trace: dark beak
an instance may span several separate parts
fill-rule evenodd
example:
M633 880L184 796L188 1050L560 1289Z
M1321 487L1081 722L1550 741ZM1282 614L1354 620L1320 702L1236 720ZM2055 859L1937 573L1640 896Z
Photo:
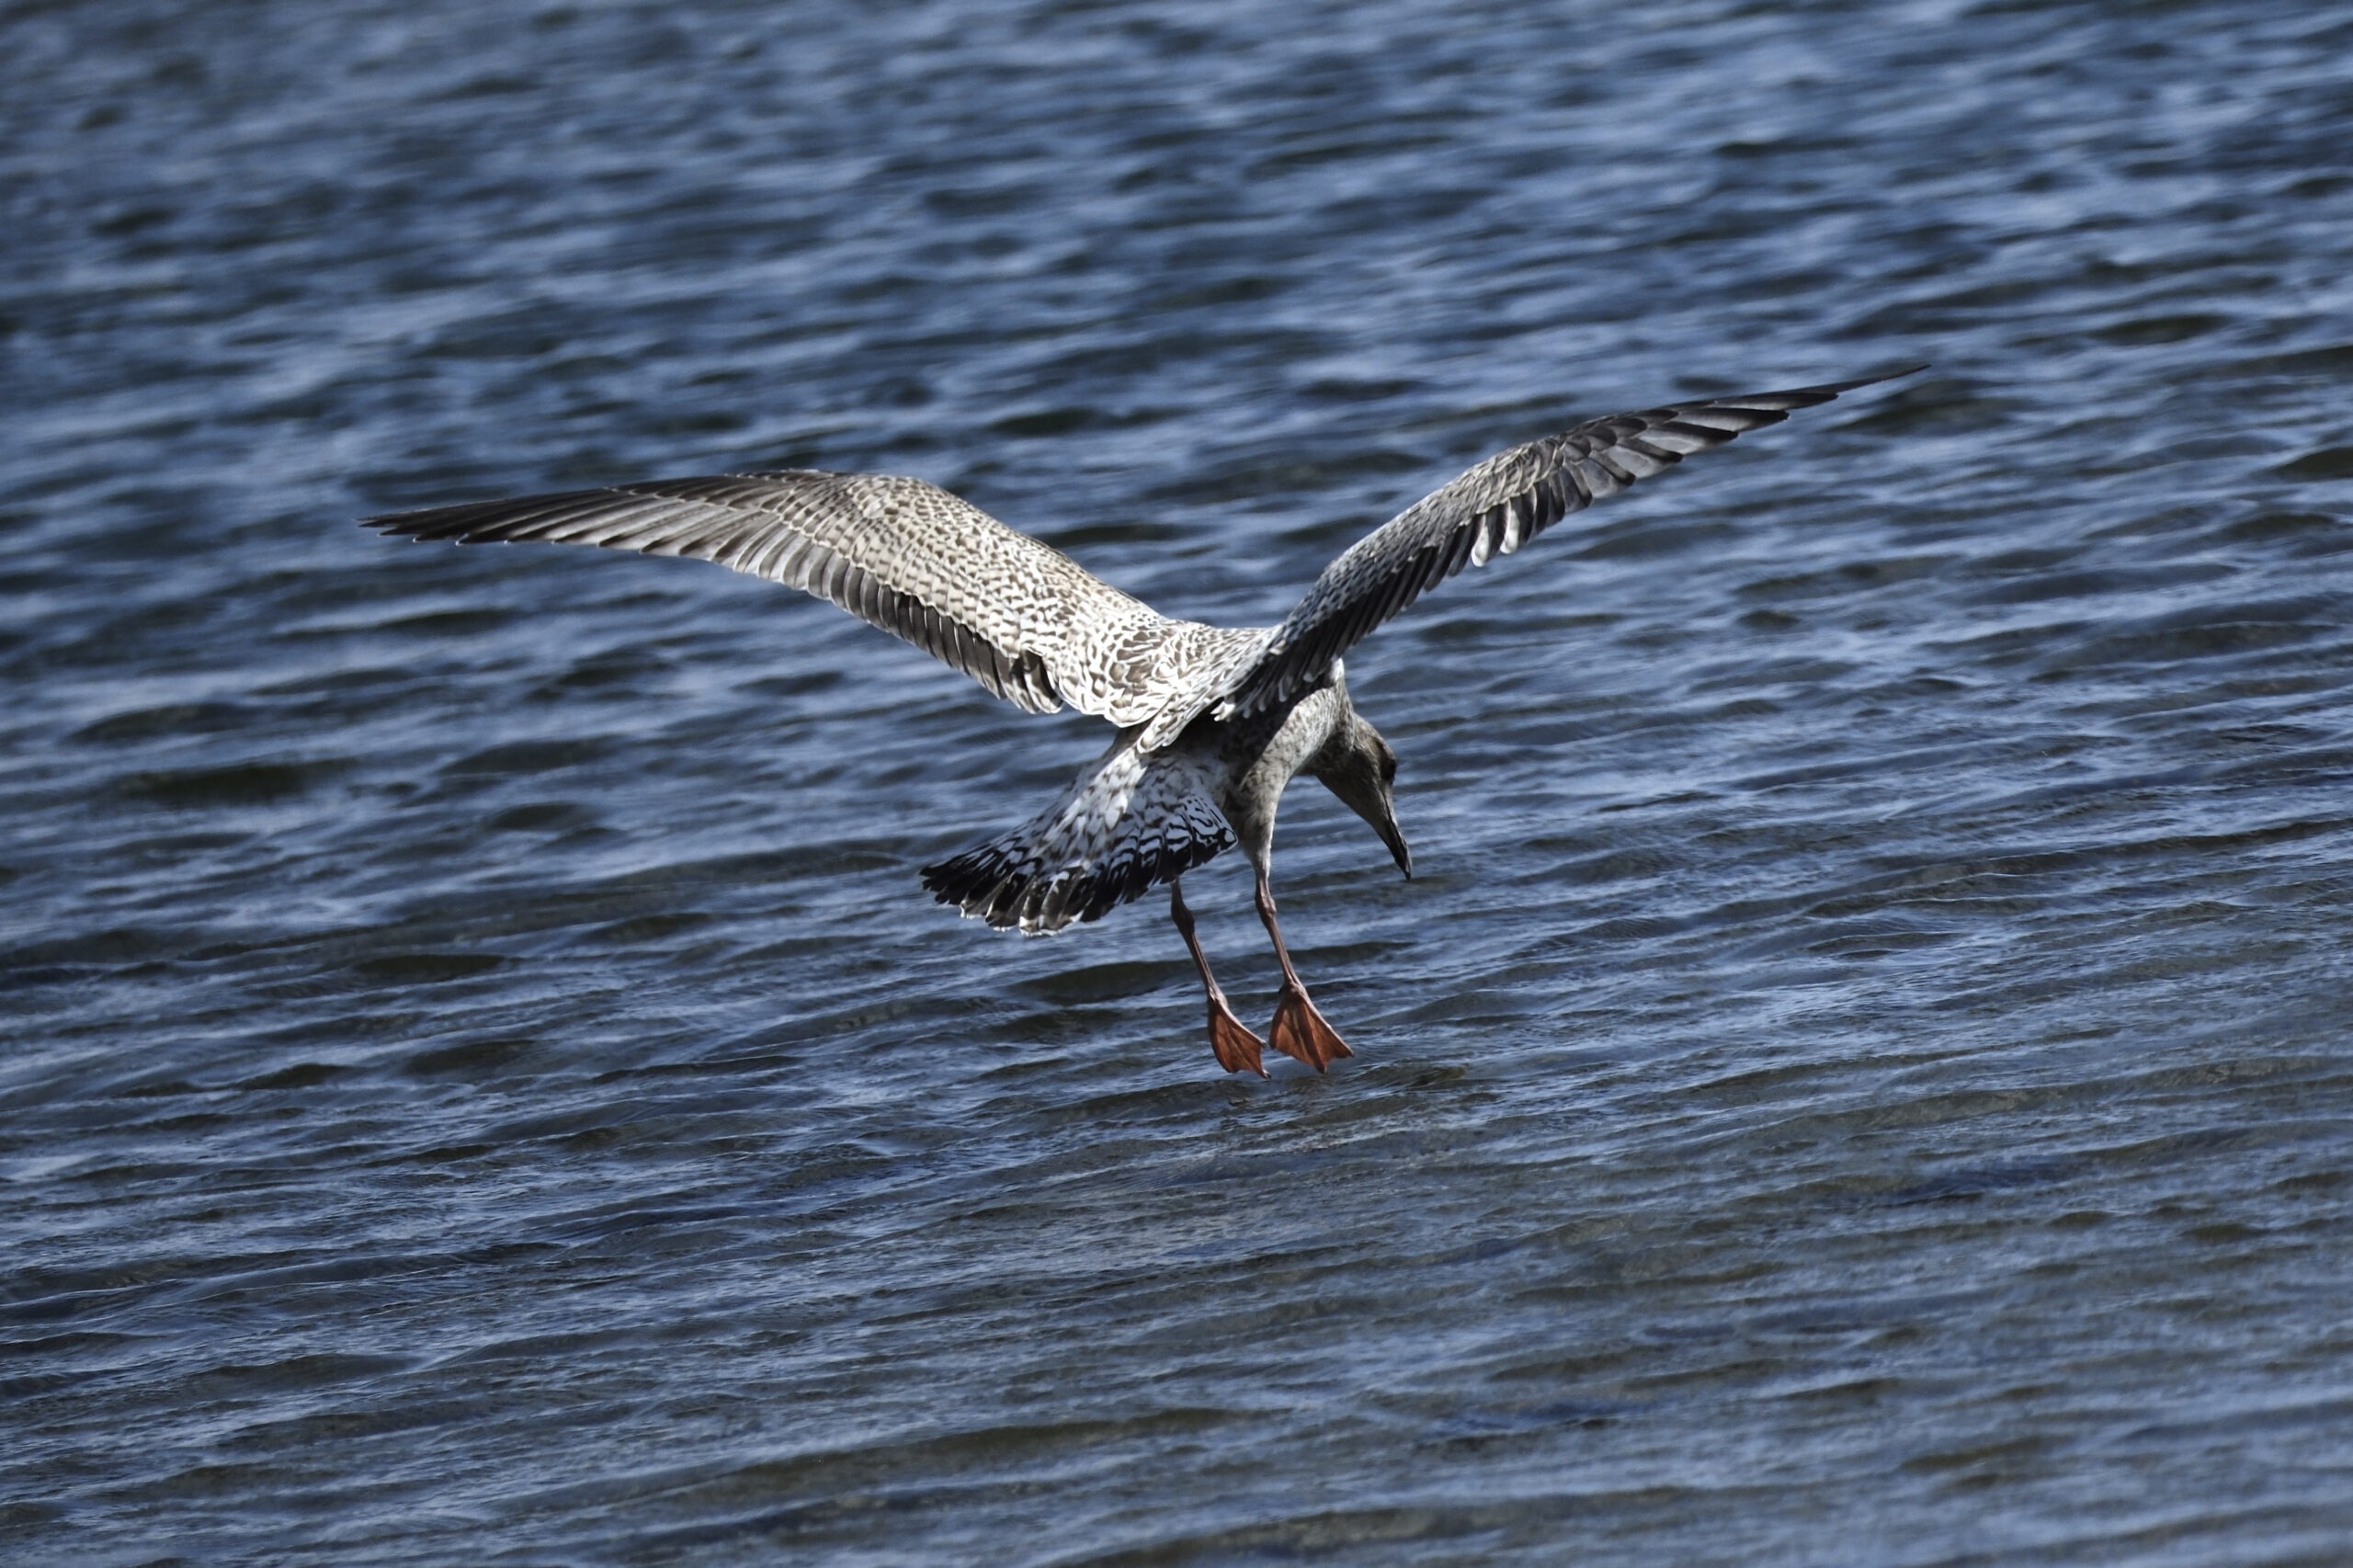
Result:
M1392 810L1385 813L1383 821L1376 825L1378 833L1390 850L1404 879L1411 881L1413 875L1410 849L1396 822Z

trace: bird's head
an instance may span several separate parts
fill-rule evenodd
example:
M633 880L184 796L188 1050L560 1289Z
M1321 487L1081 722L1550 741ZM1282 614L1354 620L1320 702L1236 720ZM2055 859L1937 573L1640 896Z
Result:
M1391 851L1401 871L1409 881L1412 876L1411 853L1394 816L1392 788L1398 762L1392 748L1371 724L1351 710L1311 762L1309 770L1336 796L1372 827Z

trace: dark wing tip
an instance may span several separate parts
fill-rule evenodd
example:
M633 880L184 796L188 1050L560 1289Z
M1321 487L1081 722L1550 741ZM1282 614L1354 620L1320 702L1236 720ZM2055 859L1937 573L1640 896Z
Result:
M425 540L444 539L463 540L471 527L512 503L490 502L369 516L357 519L358 525L391 536Z
M548 525L578 521L595 510L647 492L649 487L610 486L591 489L507 497L366 517L357 519L359 525L388 535L472 543L493 542L543 538Z
M1878 375L1826 384L1802 390L1824 392L1833 397L1852 390L1915 375L1931 368L1929 363L1924 362L1904 369L1882 373Z
M1736 408L1757 413L1769 412L1775 415L1763 423L1777 423L1790 412L1831 402L1846 392L1914 375L1930 368L1925 362L1902 369L1867 377L1763 392L1728 394L1697 400L1678 406L1696 410L1711 406Z

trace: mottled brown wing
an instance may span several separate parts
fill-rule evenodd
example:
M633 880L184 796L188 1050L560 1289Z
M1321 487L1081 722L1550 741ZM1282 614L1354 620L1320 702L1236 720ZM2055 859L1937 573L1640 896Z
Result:
M1894 378L1884 376L1790 390L1709 399L1600 418L1488 458L1356 543L1327 567L1272 637L1262 658L1241 676L1216 710L1221 717L1256 711L1311 689L1347 651L1438 583L1497 553L1509 554L1561 517L1746 431L1779 422L1792 410L1826 403L1853 389Z
M657 481L374 517L362 521L388 534L471 542L541 540L699 558L824 597L868 622L909 642L1029 712L1051 711L1063 703L1126 726L1156 716L1166 699L1151 679L1163 646L1185 628L1097 578L1062 553L996 521L954 494L918 479L808 471L780 471Z

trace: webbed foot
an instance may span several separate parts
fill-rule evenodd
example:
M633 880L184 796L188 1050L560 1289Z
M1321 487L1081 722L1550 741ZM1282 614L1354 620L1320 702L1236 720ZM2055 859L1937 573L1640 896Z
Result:
M1267 1076L1261 1053L1265 1042L1240 1022L1220 995L1210 999L1209 1015L1211 1048L1219 1063L1228 1074L1247 1071Z
M1314 1006L1302 988L1286 983L1281 992L1267 1041L1274 1049L1323 1072L1331 1062L1354 1054L1351 1050Z

